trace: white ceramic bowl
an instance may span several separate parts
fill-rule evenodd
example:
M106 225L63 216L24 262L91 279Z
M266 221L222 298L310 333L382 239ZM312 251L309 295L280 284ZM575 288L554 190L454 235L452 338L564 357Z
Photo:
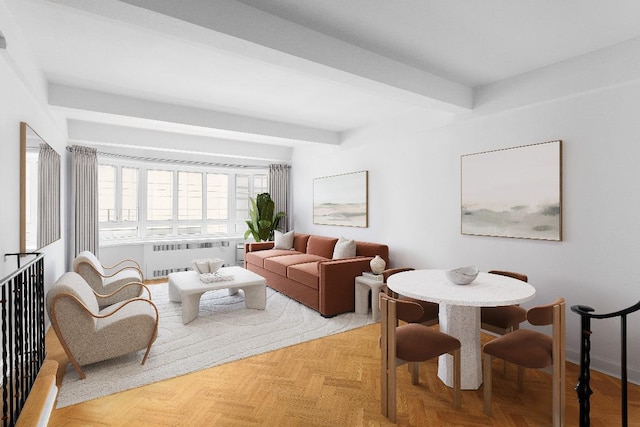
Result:
M219 258L208 258L204 259L197 259L192 261L192 265L194 270L200 274L214 273L224 264L224 260Z
M222 267L224 263L224 260L219 258L214 258L209 260L209 272L211 273L215 273L218 269Z
M478 268L474 266L468 266L466 267L462 267L446 271L446 275L449 280L454 283L458 285L465 285L469 284L475 280L479 272Z

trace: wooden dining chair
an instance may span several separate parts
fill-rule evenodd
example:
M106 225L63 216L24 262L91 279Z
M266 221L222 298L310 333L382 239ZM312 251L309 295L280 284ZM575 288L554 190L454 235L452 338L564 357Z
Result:
M484 413L491 416L492 378L492 359L496 357L517 365L518 369L518 389L521 393L524 389L524 368L542 369L553 365L552 376L552 415L554 427L564 426L565 411L565 298L558 298L554 303L533 307L527 311L527 319L530 324L538 326L552 325L552 336L535 331L526 329L519 329L490 341L483 346Z
M384 293L379 294L381 313L381 405L382 414L392 422L396 422L396 367L409 362L412 379L412 384L417 385L419 381L419 363L447 353L452 355L454 360L454 388L453 405L457 410L460 406L461 396L460 389L461 382L460 371L461 361L460 352L461 344L459 340L455 338L424 325L416 323L409 323L398 326L398 319L407 322L414 322L423 315L422 307L417 303L394 298Z
M519 325L526 320L527 310L517 305L509 305L511 306L489 307L481 307L481 329L500 335L504 335L515 330L519 329ZM492 270L488 273L514 278L528 283L528 277L523 274L514 272L497 270ZM503 365L503 373L506 377L507 371L507 362L505 361Z
M439 323L439 304L408 297L407 296L399 295L391 291L385 286L380 290L393 297L406 301L415 302L421 306L423 310L423 315L418 319L410 323L420 323L429 326L434 325ZM389 269L382 271L384 283L386 283L389 277L394 274L406 271L413 271L415 268L405 267L401 267L397 268Z

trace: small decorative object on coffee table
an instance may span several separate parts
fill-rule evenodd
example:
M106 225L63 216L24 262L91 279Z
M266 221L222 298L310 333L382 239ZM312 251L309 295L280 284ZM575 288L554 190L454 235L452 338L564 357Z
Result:
M371 271L375 274L381 274L384 270L386 266L386 262L379 256L381 255L376 255L370 262Z
M200 274L214 273L218 271L224 264L224 260L219 258L205 258L203 259L196 259L191 261L192 266L195 271Z

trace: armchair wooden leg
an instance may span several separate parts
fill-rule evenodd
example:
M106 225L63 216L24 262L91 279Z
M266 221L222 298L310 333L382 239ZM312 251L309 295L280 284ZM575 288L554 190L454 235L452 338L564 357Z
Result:
M141 364L142 365L144 365L147 359L151 349L153 343L154 342L150 343L149 344L146 351L142 361Z
M492 416L491 405L492 383L492 356L487 354L483 354L483 379L484 413L489 416Z

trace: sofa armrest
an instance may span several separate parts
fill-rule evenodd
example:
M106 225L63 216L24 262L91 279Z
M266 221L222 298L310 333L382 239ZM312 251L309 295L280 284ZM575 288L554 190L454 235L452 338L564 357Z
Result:
M275 247L275 242L273 241L267 241L269 242L264 242L246 243L245 246L245 253L271 249Z
M355 278L364 272L370 270L370 262L373 257L357 257L353 258L323 261L318 263L319 273L319 312L324 316L332 316L347 312L353 312L355 309Z

